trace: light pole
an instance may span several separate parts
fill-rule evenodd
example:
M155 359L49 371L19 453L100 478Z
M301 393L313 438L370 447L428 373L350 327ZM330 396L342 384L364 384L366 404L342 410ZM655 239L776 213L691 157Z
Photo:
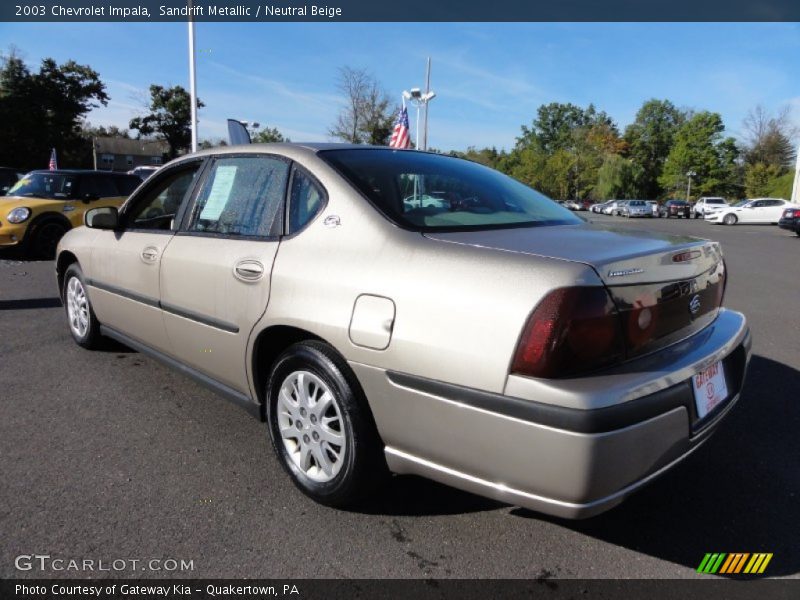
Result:
M689 170L686 174L688 178L687 187L687 194L686 198L687 204L690 200L691 185L692 177L693 177L697 175L697 173L691 170Z
M436 96L435 92L429 90L423 93L419 88L411 88L411 91L403 91L403 97L411 102L415 105L417 110L416 121L416 132L415 147L418 149L427 150L427 108L428 102ZM424 106L426 115L425 120L425 132L422 139L422 147L420 147L420 108Z
M189 12L188 28L189 46L189 72L191 124L191 151L196 153L198 144L197 125L197 111L196 72L195 31L194 20L192 16L192 0L189 0L188 4Z

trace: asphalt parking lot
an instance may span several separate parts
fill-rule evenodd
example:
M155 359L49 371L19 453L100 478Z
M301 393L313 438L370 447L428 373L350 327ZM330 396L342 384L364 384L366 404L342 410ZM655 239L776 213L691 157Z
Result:
M201 577L518 578L692 577L705 552L773 552L767 575L796 578L800 572L800 359L800 238L773 226L718 227L694 220L650 219L636 221L594 215L594 220L630 227L706 237L722 242L730 274L726 305L747 314L753 334L755 352L741 402L713 438L683 464L612 511L588 521L568 522L493 502L417 478L396 476L373 502L360 511L344 512L318 506L294 489L267 445L265 426L212 393L146 357L121 347L94 353L79 348L70 337L55 287L53 262L27 262L0 252L0 395L4 412L0 424L0 577L43 576L40 572L18 572L13 565L19 554L47 554L69 559L192 559L195 570L168 575ZM46 576L71 577L92 575L73 572L46 572ZM122 573L114 575L163 576L163 572Z

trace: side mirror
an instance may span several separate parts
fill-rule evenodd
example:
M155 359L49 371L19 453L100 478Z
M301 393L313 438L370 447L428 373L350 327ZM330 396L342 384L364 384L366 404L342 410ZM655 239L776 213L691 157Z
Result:
M89 210L85 213L84 220L85 225L90 228L108 230L115 230L119 225L119 215L117 207L102 207Z

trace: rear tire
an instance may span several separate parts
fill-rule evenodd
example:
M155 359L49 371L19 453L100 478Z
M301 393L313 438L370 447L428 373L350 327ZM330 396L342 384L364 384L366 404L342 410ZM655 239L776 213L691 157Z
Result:
M62 291L62 301L66 310L70 333L77 344L88 349L95 349L99 347L101 342L100 325L93 311L89 297L86 291L86 286L81 269L77 263L73 263L66 269Z
M269 376L266 395L268 428L272 445L282 466L298 489L318 503L335 507L352 506L365 498L387 470L383 456L383 446L359 384L347 364L333 348L321 342L306 341L292 345L277 360Z
M738 221L738 218L733 214L728 214L723 218L723 222L724 224L729 226L736 225Z

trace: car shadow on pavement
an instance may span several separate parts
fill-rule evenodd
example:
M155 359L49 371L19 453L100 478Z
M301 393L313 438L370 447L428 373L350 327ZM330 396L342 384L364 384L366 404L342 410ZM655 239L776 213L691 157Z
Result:
M0 300L0 311L7 310L21 310L32 309L55 308L60 308L62 305L61 299L57 297L48 297L46 298L39 298L8 300Z
M25 254L17 248L2 248L0 251L0 262L5 261L18 263L39 262L44 262L51 261L54 259L48 259L31 257Z
M501 503L450 487L421 477L409 475L392 475L377 493L366 502L354 509L355 512L367 514L393 516L435 516L461 514L495 510L507 506Z
M708 552L768 552L775 553L764 575L771 576L796 575L800 570L800 446L800 370L761 356L753 356L743 394L738 405L707 443L683 463L609 512L584 521L570 521L548 517L520 508L511 512L520 517L542 519L586 535L694 569Z

